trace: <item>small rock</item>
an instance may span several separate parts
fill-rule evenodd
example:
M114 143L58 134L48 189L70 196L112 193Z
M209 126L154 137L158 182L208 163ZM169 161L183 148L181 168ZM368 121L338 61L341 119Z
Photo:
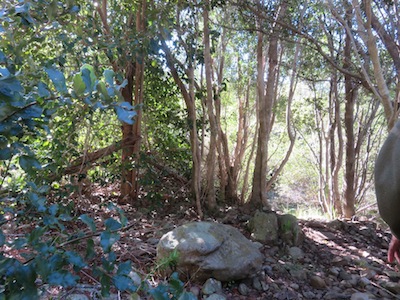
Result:
M295 300L299 299L298 294L293 291L285 289L281 291L274 294L273 299L286 300Z
M342 292L333 291L329 291L324 295L323 299L326 300L334 300L345 299L349 299L349 295L346 294Z
M364 293L358 292L351 295L351 300L371 300L375 299L375 297L367 293Z
M269 286L265 281L261 281L262 290L265 292L265 291L269 290Z
M339 256L335 256L332 260L331 263L337 266L342 266L346 264L346 261L342 258L344 257Z
M289 251L289 255L295 260L300 260L304 258L304 254L303 250L298 247L297 247L293 246L295 247L290 247L288 253Z
M370 280L368 278L364 277L360 277L359 280L358 284L362 287L365 287L371 284Z
M366 277L366 278L370 279L374 278L377 274L378 273L374 270L372 269L369 269L365 270L361 270L360 274L362 277Z
M337 267L331 267L329 270L329 272L330 274L336 276L334 277L338 277L340 273L340 269Z
M291 285L290 283L290 287L295 290L297 290L301 287L296 283L292 283Z
M71 294L70 296L69 294L66 298L66 300L89 300L87 296L83 294Z
M210 295L214 293L218 293L222 292L222 286L221 282L213 278L209 278L204 284L202 290L203 294L208 295Z
M194 286L190 287L190 292L196 296L198 298L200 294L200 288L197 286Z
M262 288L261 279L258 277L254 277L252 283L253 289L254 287L257 291L261 291L263 290Z
M352 284L347 280L342 280L340 283L340 285L344 288L352 288Z
M304 293L303 291L303 296L307 299L313 299L317 296L312 292L310 291L305 291Z
M352 273L351 278L349 281L350 284L354 287L356 287L359 282L360 278L360 276L355 274L353 274Z
M323 278L320 277L316 275L315 275L310 278L310 282L311 286L317 289L325 289L327 287L326 283Z
M240 283L238 287L238 290L241 295L246 296L248 295L250 290L249 289L247 285L243 283Z
M292 276L297 279L302 280L306 280L307 278L307 272L303 269L291 269L290 272L291 276Z
M204 299L207 300L225 300L227 299L226 296L218 294L213 294Z
M352 276L351 278L351 274L347 273L346 271L342 269L342 270L339 271L339 279L342 280L347 280L345 281L351 280Z

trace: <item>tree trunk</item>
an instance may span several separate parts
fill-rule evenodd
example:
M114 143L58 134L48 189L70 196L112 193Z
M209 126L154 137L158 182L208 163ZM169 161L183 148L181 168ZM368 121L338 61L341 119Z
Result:
M334 117L332 125L332 141L333 147L331 147L331 165L332 175L331 179L332 183L332 199L335 212L339 216L343 216L343 208L340 194L339 173L342 166L343 160L343 144L344 146L343 137L341 120L340 111L340 104L338 94L337 81L337 73L335 70L331 82L331 93L330 91L331 102L334 107L333 111ZM334 140L335 140L335 132L336 130L338 143L337 147L335 147ZM338 152L336 158L335 155L336 151Z
M345 197L344 214L346 218L350 218L355 215L355 162L356 164L355 150L354 121L354 108L357 95L357 89L351 76L345 74L345 121L344 119L346 136L346 152L345 175ZM350 36L347 32L346 36L344 50L344 68L349 69L351 65L351 43ZM351 26L353 12L350 6L346 11L346 18L349 26Z
M140 158L140 149L141 145L140 140L132 146L132 150L131 159L135 161L133 168L128 175L130 186L129 196L132 204L137 201L139 188L138 176L140 164L139 160ZM135 77L134 106L139 107L143 102L143 90L144 74L145 58L139 52L136 56L135 69ZM146 0L145 0L140 3L140 5L136 14L136 28L137 32L142 34L145 30ZM142 115L142 111L140 108L137 112L136 120L132 127L133 136L137 137L141 137ZM127 189L126 185L123 189Z
M204 34L204 54L205 66L206 88L206 104L210 128L210 138L209 151L207 155L206 168L206 193L207 205L209 209L214 210L217 204L216 202L215 189L215 177L216 155L216 144L218 133L214 109L213 91L212 82L212 67L210 47L208 8L209 4L207 0L203 10Z
M171 72L171 74L181 93L186 105L188 116L187 116L190 135L190 141L192 156L192 178L191 182L192 186L192 190L195 200L198 215L201 219L203 216L201 201L201 161L200 148L198 138L196 116L194 85L194 71L192 63L190 63L188 69L186 70L189 80L189 86L188 90L181 79L175 66L175 60L170 51L163 37L160 35L161 46L166 56L167 64Z
M256 156L252 185L252 192L250 200L250 204L253 206L258 207L267 202L266 179L267 181L267 136L267 104L265 103L267 99L264 95L265 90L264 85L265 58L263 53L264 43L264 35L260 30L257 34L257 111L259 128L258 132Z
M132 183L133 173L133 162L134 144L130 145L132 146L122 149L122 154L121 158L122 162L121 179L121 185L120 189L121 193L120 204L125 204L129 202L129 198L130 194L134 188L134 183ZM126 86L122 90L122 95L125 101L131 104L133 103L133 82L135 70L134 66L132 62L128 62L126 66L125 78L128 82ZM122 140L133 140L135 136L132 124L122 123Z

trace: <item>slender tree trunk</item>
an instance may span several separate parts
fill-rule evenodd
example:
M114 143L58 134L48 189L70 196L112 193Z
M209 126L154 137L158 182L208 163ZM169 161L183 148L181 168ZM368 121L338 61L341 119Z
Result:
M238 176L233 172L235 172L234 168L236 161L241 158L237 156L231 157L227 136L222 128L221 111L221 91L223 88L223 78L225 55L227 43L226 38L226 29L224 28L221 35L221 44L219 56L219 65L217 69L217 86L213 89L215 90L214 97L216 113L216 124L218 132L217 149L218 149L220 170L220 177L221 200L228 203L236 203L238 198L237 194ZM243 133L238 133L238 135Z
M285 166L289 159L294 147L296 139L296 133L292 123L292 104L296 88L297 76L297 69L298 63L300 59L301 53L301 40L296 43L295 51L292 64L292 73L290 79L289 93L288 96L286 110L286 124L287 132L289 139L289 146L284 157L275 170L270 178L267 183L267 191L271 189L272 186L276 181L278 177L282 172ZM279 83L277 81L276 85Z
M324 163L326 156L326 143L324 143L325 139L325 128L320 108L316 101L317 101L317 97L315 97L314 107L315 111L315 127L319 129L317 133L318 137L318 154L316 154L316 158L318 162L318 170L319 178L318 176L319 182L318 199L321 206L324 212L331 215L331 209L327 200L326 195L326 174L324 174Z
M120 186L121 196L120 203L123 204L129 203L131 199L129 199L130 194L134 189L136 183L132 183L133 173L133 161L134 145L131 147L123 148L121 158L122 162L121 179L121 188ZM133 83L135 71L135 68L132 62L128 62L126 66L125 77L128 81L126 86L122 90L122 95L125 101L133 105ZM133 140L135 136L133 128L133 125L122 123L122 139Z
M264 85L264 81L265 59L263 51L264 45L264 35L260 30L257 35L257 109L258 121L259 125L257 143L256 158L252 186L252 192L250 200L250 204L257 207L267 202L266 180L267 178L267 125L267 111L266 98L264 95L265 90Z
M166 56L167 64L171 72L172 77L180 90L186 105L188 116L187 115L190 135L190 141L192 156L192 189L198 214L201 219L203 216L201 201L201 156L197 130L195 98L194 85L194 70L192 62L186 71L189 79L189 86L188 90L182 81L175 66L175 60L170 51L163 37L160 36L162 48Z
M331 91L330 96L332 99L331 101L334 106L334 119L332 127L335 132L336 130L338 143L337 147L331 147L331 153L332 183L332 199L335 211L338 216L343 216L343 210L341 198L340 193L339 174L343 161L343 144L344 146L343 137L341 120L340 111L340 104L338 94L337 81L337 75L336 71L333 75L331 83ZM337 158L334 156L337 150ZM335 138L334 139L334 135L332 138L333 142ZM333 131L333 135L335 134Z
M250 203L255 207L262 205L267 209L271 209L267 196L268 188L267 183L268 165L268 143L273 121L273 106L276 98L278 61L278 32L277 23L275 22L272 27L269 37L268 58L268 70L267 83L264 89L264 79L265 59L263 55L263 33L258 32L257 49L257 90L258 102L259 128L257 150L253 181L252 193ZM276 19L280 20L285 15L287 3L283 1L277 12ZM260 19L259 25L262 29L262 23Z
M209 122L210 124L210 138L209 151L207 155L206 168L206 193L207 205L209 209L213 210L216 206L215 183L216 149L217 151L216 144L218 133L214 111L214 106L212 82L212 67L210 47L209 29L208 10L209 4L207 0L205 6L203 9L204 35L204 54L205 66L206 88L206 104Z
M138 108L143 102L143 93L144 73L145 59L143 55L137 54L136 58L135 67L135 93L134 103ZM130 193L131 201L136 202L138 197L139 185L138 176L140 164L139 160L140 158L140 151L141 145L140 141L133 146L133 150L132 157L135 161L135 165L131 175L131 180L130 180L132 187ZM146 0L143 0L138 8L136 15L136 29L138 33L142 34L145 30L146 2ZM140 108L137 112L136 120L133 126L133 135L137 137L141 137L142 117L142 111Z
M345 200L344 211L345 217L349 218L355 215L355 165L356 161L355 152L354 117L354 108L357 95L357 90L350 75L345 75L345 116L346 146L346 155L345 178ZM351 43L350 36L347 32L346 36L344 50L344 68L347 69L351 67ZM346 18L349 26L351 26L353 11L351 5L346 12Z

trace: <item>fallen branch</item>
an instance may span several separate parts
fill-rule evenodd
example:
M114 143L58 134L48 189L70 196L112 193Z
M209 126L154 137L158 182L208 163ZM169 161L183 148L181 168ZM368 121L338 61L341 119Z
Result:
M81 173L86 173L87 170L93 167L94 163L101 158L108 156L124 148L129 148L134 146L142 137L127 138L104 148L94 151L96 152L86 153L72 162L70 166L60 170L58 174L53 174L50 178L51 180L55 180L61 176L66 175Z

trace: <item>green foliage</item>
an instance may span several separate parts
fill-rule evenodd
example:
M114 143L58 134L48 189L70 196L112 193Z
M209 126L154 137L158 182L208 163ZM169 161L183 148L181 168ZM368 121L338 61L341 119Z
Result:
M92 267L94 259L101 259L102 267L96 267L93 273L103 285L102 294L107 295L112 285L123 291L136 291L129 274L131 267L130 262L117 262L113 247L120 237L119 232L128 222L122 210L112 205L107 208L118 213L119 219L108 218L103 224L98 224L88 215L75 215L74 205L55 192L46 178L64 166L67 161L63 155L66 130L53 125L65 122L67 128L74 127L74 120L65 116L88 114L99 111L105 114L114 111L120 121L132 124L136 113L135 108L121 100L120 90L126 85L126 81L116 79L117 74L110 70L103 70L103 77L98 77L95 68L87 64L83 65L79 71L67 73L64 67L65 56L51 53L58 53L60 42L64 51L71 40L65 35L59 35L59 23L55 21L44 25L50 20L72 19L79 10L76 5L53 2L45 11L42 7L48 5L43 1L22 4L10 2L0 10L0 101L0 187L6 191L0 201L0 243L2 247L0 253L0 284L7 299L38 299L38 279L43 284L67 287L73 286L79 281L80 270ZM90 230L80 230L71 236L67 226L79 220L84 223ZM72 246L80 242L86 243L86 253L82 254L73 250ZM101 253L95 250L94 236L100 236ZM22 232L15 240L8 237L9 232ZM47 197L50 193L60 200L53 204ZM20 178L18 186L13 186L14 180ZM47 30L42 30L43 26L48 26ZM10 256L11 252L20 254ZM97 230L103 226L105 230Z
M177 249L174 249L168 256L162 259L161 259L157 262L156 271L160 271L162 272L168 270L175 270L178 262L179 256Z
M171 276L169 280L166 284L160 284L155 288L149 290L149 294L153 297L154 300L167 300L171 299L176 300L193 300L197 299L194 294L185 290L183 282L179 280L178 273L174 272Z

